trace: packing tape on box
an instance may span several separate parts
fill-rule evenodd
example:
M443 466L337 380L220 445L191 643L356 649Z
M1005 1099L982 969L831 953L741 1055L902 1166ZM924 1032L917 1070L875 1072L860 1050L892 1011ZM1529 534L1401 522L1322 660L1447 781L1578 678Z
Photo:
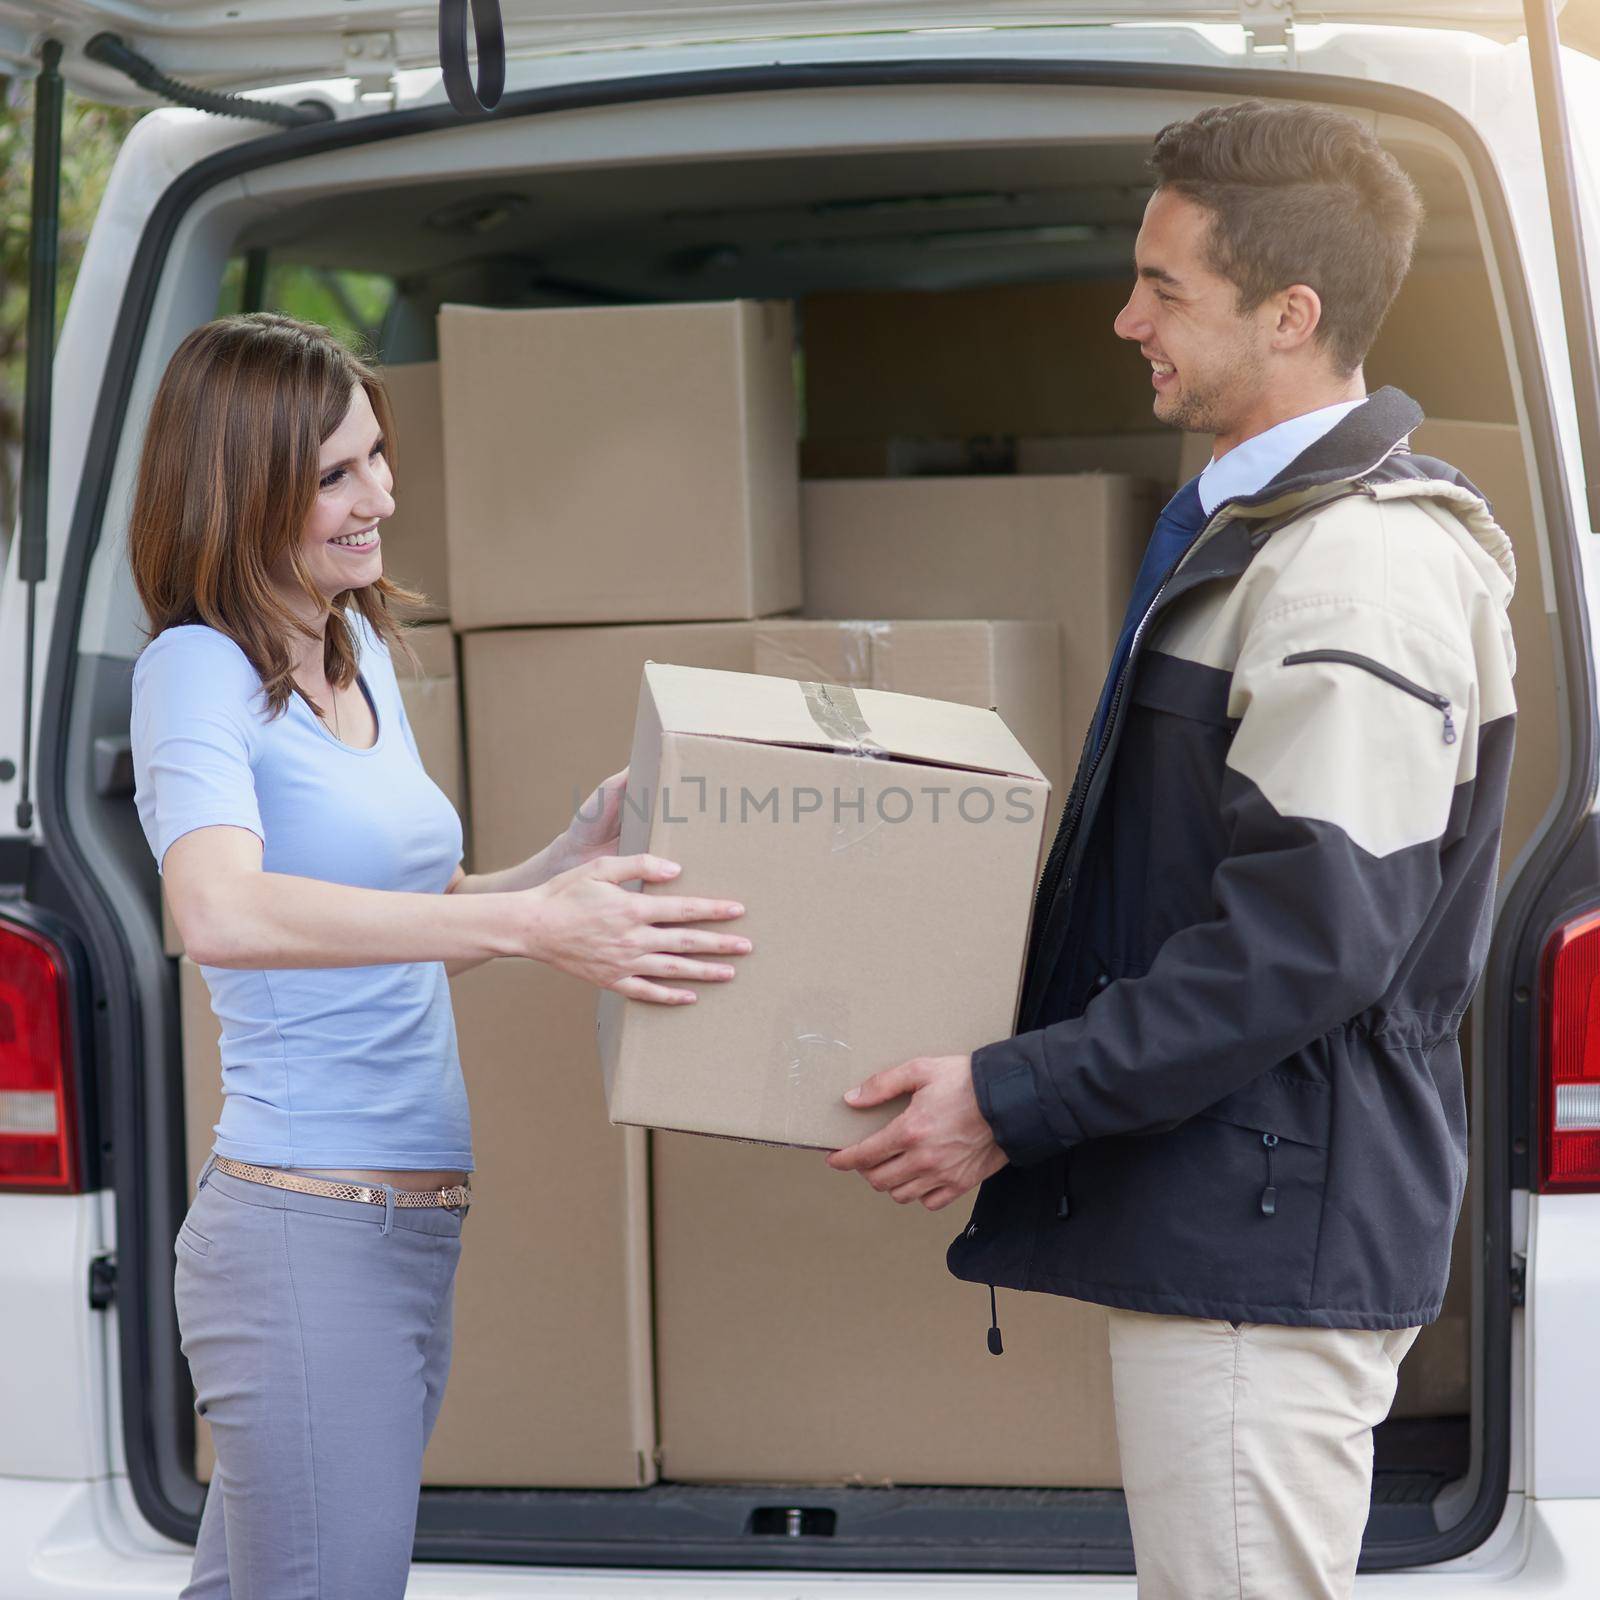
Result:
M799 686L812 719L832 744L846 746L855 754L875 759L889 759L889 754L874 738L862 712L855 691L845 686L803 681Z

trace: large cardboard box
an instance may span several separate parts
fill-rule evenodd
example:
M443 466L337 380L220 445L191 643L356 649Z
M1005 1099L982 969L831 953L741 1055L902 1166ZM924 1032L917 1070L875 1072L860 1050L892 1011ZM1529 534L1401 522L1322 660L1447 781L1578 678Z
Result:
M1210 434L1187 432L1180 436L1178 468L1178 484L1183 484L1202 473L1212 460L1214 448L1214 438Z
M801 443L800 470L803 479L941 476L1007 473L1015 470L1019 442L1006 436L975 438L929 438L807 439Z
M446 541L442 427L439 364L425 362L385 368L381 374L394 416L396 438L393 452L395 513L379 526L384 576L425 595L429 603L418 616L424 619L447 619L450 611Z
M648 850L683 863L683 876L652 891L734 893L749 909L738 925L755 945L730 986L709 986L695 1007L645 1006L606 991L600 995L599 1036L610 1117L617 1122L825 1149L852 1143L896 1114L898 1106L858 1112L842 1103L843 1091L871 1073L919 1054L966 1050L1006 1035L1013 1024L1049 785L996 713L984 709L865 689L651 663L643 673L621 852Z
M528 858L558 834L600 780L627 765L643 667L647 660L896 691L996 708L1053 786L1062 772L1055 630L1035 624L980 621L816 621L778 618L742 623L499 630L461 637L474 868L494 871Z
M1091 472L1117 473L1144 478L1170 488L1177 484L1183 435L1170 428L1161 431L1087 435L1024 436L1016 441L1015 466L1018 473L1061 475Z
M462 745L460 680L456 668L455 641L449 626L435 625L410 629L408 638L419 659L421 671L414 675L403 661L396 659L396 673L405 710L423 766L465 820L467 815L464 758Z
M463 1486L636 1487L655 1478L646 1135L609 1126L594 1058L594 989L530 961L498 960L459 975L452 983L459 1049L471 1102L476 1169L457 1279L453 1369L436 1430L424 1459L424 1483Z
M628 765L643 662L652 658L735 671L751 670L754 623L714 623L620 627L519 629L468 634L461 638L472 838L477 871L496 871L528 859L564 830L575 811L602 779Z
M961 437L1084 434L1148 431L1154 426L1149 368L1133 344L1118 337L1113 324L1132 287L1128 273L1110 279L1009 285L941 291L878 290L807 295L805 303L806 435L812 441L874 437Z
M751 670L761 675L873 689L995 709L1052 786L1052 799L1063 781L1060 725L1059 643L1056 629L1048 623L982 620L920 621L771 619L753 627Z
M965 1200L936 1213L897 1205L856 1176L832 1172L816 1152L767 1150L675 1133L652 1136L658 1405L663 1476L673 1481L1111 1487L1120 1484L1104 1312L1098 1306L1042 1294L998 1293L1005 1354L996 1359L987 1351L988 1291L949 1276L944 1251L971 1209Z
M1073 763L1089 728L1132 586L1153 526L1156 497L1142 480L1102 474L813 482L802 485L808 617L940 618L959 615L1048 621L1059 625L1062 653L1062 748L1067 764Z
M452 980L458 1046L472 1106L475 1173L456 1286L453 1366L444 1404L424 1461L423 1482L438 1485L524 1487L633 1487L653 1480L655 1469L648 1232L648 1166L645 1134L609 1126L594 1056L594 990L531 962L495 960ZM217 1024L199 967L180 961L188 1193L212 1145L222 1103ZM207 1482L214 1460L208 1425L197 1417L197 1472Z
M745 302L501 311L446 305L439 316L452 620L458 630L531 624L749 618L790 609L800 604L795 406L791 314L785 302Z

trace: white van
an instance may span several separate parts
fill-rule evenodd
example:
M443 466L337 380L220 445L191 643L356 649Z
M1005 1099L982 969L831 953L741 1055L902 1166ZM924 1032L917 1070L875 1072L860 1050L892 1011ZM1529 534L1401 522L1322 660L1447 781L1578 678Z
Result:
M803 358L809 297L1051 283L1103 304L1128 277L1152 136L1165 123L1232 96L1332 103L1366 118L1419 184L1428 213L1413 277L1368 371L1465 428L1492 429L1504 457L1493 492L1518 552L1519 738L1495 935L1470 1032L1473 1178L1444 1331L1455 1377L1383 1427L1358 1592L1363 1598L1600 1595L1600 1033L1594 1001L1600 884L1594 623L1600 596L1597 501L1600 425L1583 258L1600 261L1600 64L1563 50L1575 184L1548 184L1523 15L1510 0L1328 0L1302 25L1288 0L1097 1L771 0L505 1L508 89L493 116L463 119L445 100L431 9L370 0L223 0L212 6L0 1L0 56L27 75L46 37L62 42L62 73L89 95L151 99L83 47L110 28L177 82L320 109L300 128L167 108L139 121L114 167L55 355L44 576L31 582L15 538L0 593L0 1599L177 1595L186 1580L201 1506L191 1394L171 1306L172 1244L186 1197L177 964L164 954L156 874L134 814L128 745L129 675L143 626L122 543L144 415L168 357L186 331L224 309L252 309L277 266L366 274L386 284L379 339L386 363L430 360L441 301L508 306L781 297L797 302ZM1134 1594L1126 1516L1115 1488L673 1482L580 1490L533 1483L424 1488L411 1595L845 1597Z

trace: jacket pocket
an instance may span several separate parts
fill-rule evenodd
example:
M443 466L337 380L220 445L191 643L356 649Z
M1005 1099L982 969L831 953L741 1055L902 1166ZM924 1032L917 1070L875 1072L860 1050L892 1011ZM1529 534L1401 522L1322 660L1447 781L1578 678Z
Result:
M1336 663L1350 665L1366 671L1439 711L1442 716L1442 736L1444 744L1456 743L1457 734L1452 715L1452 703L1447 696L1418 684L1384 663L1360 653L1332 648L1295 652L1283 658L1282 666L1317 663Z
M1230 1125L1240 1134L1239 1148L1230 1154L1229 1169L1239 1171L1244 1185L1255 1193L1255 1210L1262 1219L1276 1219L1285 1199L1299 1208L1315 1198L1320 1213L1320 1190L1325 1182L1330 1113L1329 1093L1324 1086L1271 1071L1198 1114L1202 1118Z

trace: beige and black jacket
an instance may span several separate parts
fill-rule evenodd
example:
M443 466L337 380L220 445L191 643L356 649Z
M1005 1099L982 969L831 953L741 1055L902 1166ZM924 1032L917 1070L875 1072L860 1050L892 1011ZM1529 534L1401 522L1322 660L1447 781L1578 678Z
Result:
M1011 1164L985 1185L949 1263L959 1277L1152 1312L1332 1327L1392 1328L1424 1324L1438 1315L1466 1170L1466 1125L1458 1030L1486 957L1514 723L1510 542L1479 493L1452 468L1407 450L1421 411L1396 389L1375 393L1257 495L1220 506L1162 586L1136 636L1097 749L1086 750L1039 888L1019 1033L974 1054L978 1100Z

